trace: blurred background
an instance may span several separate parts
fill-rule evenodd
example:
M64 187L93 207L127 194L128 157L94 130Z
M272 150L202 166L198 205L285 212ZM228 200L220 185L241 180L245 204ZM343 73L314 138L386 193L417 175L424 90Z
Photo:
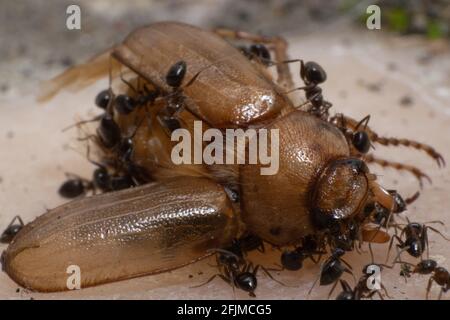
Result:
M16 214L20 214L26 222L65 201L56 193L67 171L90 177L93 167L86 161L85 151L76 146L76 130L61 132L64 128L80 119L90 118L97 113L93 103L95 95L107 85L105 80L80 92L65 92L46 104L40 105L35 100L41 81L49 79L71 66L80 63L119 42L134 28L157 21L172 20L187 22L204 28L223 27L271 35L282 35L289 41L289 57L318 61L328 73L328 81L323 85L325 98L333 103L332 113L341 112L358 119L371 114L370 124L380 135L410 138L433 145L449 162L450 116L450 1L402 0L380 1L330 0L178 0L95 0L0 0L0 178L0 230L4 229ZM141 278L79 291L48 295L27 292L18 288L4 273L0 273L0 298L211 298L235 298L228 285L219 280L198 289L189 288L207 280L216 271L206 261L166 274ZM420 190L422 195L408 210L409 219L417 221L441 220L448 225L450 178L448 166L439 170L434 162L421 153L401 148L377 147L376 154L380 157L413 164L424 170L434 181L421 190L415 178L408 174L371 166L386 189L397 189L405 198ZM258 297L268 299L304 299L318 272L318 265L307 264L300 272L283 272L276 276L279 280L294 284L297 288L284 287L267 279L261 279L257 293ZM402 299L424 299L428 277L411 277L407 284L396 269L384 271L382 280L392 297ZM446 268L450 268L448 243L438 236L430 234L431 256ZM81 8L81 30L67 30L66 25L66 9L73 3ZM366 25L367 7L373 3L381 8L381 29L369 30ZM368 254L351 253L346 256L358 277L362 266L371 261ZM254 258L267 265L278 261L280 252L269 249L266 255ZM376 262L383 262L386 254L386 245L375 246ZM316 288L310 298L326 298L329 288ZM293 78L299 82L298 66L292 65ZM438 286L432 290L432 297L437 297ZM237 293L239 298L247 298L245 294ZM449 229L443 226L442 231L448 234Z
M442 50L441 41L450 39L450 0L384 0L378 1L336 0L140 0L121 1L117 0L68 0L22 0L14 1L0 0L0 54L2 58L0 62L0 71L4 74L8 74L8 79L0 79L0 91L5 92L19 82L21 87L34 86L32 80L40 80L57 73L68 66L82 61L120 41L134 28L157 21L166 20L183 21L205 27L227 27L266 34L299 35L316 34L319 38L324 32L328 35L342 35L343 31L351 38L351 33L362 33L366 36L383 35L409 38L418 36L424 39L424 46L430 47L430 51L426 50L417 52L417 59L425 63ZM366 8L373 3L381 8L381 29L369 33L366 27ZM78 4L81 9L81 30L67 30L65 24L67 16L66 9L71 4ZM326 42L322 48L326 51Z

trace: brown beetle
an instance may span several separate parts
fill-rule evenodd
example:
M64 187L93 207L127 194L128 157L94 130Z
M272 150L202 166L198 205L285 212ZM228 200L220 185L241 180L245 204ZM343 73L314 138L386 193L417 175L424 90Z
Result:
M154 182L126 190L107 193L73 201L50 211L23 227L3 255L4 270L20 285L34 290L45 291L67 290L67 266L78 265L81 271L81 287L85 287L170 270L194 262L211 254L208 249L223 248L247 231L276 246L297 245L306 236L345 226L345 222L352 220L358 224L361 241L387 242L389 238L383 231L366 228L371 218L363 211L367 204L376 202L391 213L399 212L395 197L378 185L364 162L364 154L354 148L351 133L362 131L374 135L366 125L362 130L351 118L328 119L295 107L284 92L293 86L287 63L286 44L282 38L270 38L226 30L207 31L180 23L164 22L137 29L128 36L123 43L83 65L72 68L52 81L46 95L47 99L65 86L80 88L110 73L116 78L123 66L131 69L140 79L131 83L125 95L138 101L145 85L161 94L144 108L130 109L129 114L115 114L114 119L122 133L134 129L132 137L133 151L130 163L144 169ZM178 120L179 126L193 132L195 119L203 121L204 127L222 130L229 128L279 129L279 172L274 175L260 175L261 164L209 165L204 164L174 165L170 156L174 144L168 133L168 120ZM265 43L274 51L279 84L274 82L262 59L249 59L223 38L239 38L257 43ZM116 156L116 148L104 148L105 157ZM230 192L238 194L238 198L229 197ZM174 103L180 109L170 110ZM172 76L182 74L181 80ZM107 109L112 110L112 102Z

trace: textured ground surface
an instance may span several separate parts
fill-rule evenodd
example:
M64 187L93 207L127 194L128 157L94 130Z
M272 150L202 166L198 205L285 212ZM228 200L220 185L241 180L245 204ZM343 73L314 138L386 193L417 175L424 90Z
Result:
M14 7L2 2L0 12L0 31L2 60L0 66L0 145L2 149L0 160L0 230L5 227L14 215L19 214L27 221L66 201L57 195L56 191L66 172L74 172L88 177L92 169L82 154L74 152L76 132L60 133L62 129L79 118L87 118L94 111L93 98L99 90L105 87L104 81L77 94L64 93L45 105L36 105L35 94L39 80L48 78L62 70L64 66L84 59L122 38L132 26L158 20L177 19L205 26L225 25L284 34L290 42L289 56L320 62L328 72L328 80L324 87L325 96L334 103L334 110L359 118L371 113L370 125L383 135L413 138L433 145L450 161L449 141L450 131L450 56L448 44L439 42L427 42L417 38L399 38L380 31L359 30L338 20L328 26L297 28L294 23L302 14L301 10L288 15L276 24L278 10L234 6L227 20L220 15L230 2L220 0L213 6L201 1L185 7L156 4L140 1L126 7L122 5L108 6L115 1L98 1L91 5L81 1L82 9L87 15L81 32L64 30L64 2L53 6L29 7L27 0ZM31 293L21 290L4 273L0 273L0 298L8 299L87 298L121 299L186 298L213 299L235 297L229 286L218 280L199 288L189 288L207 280L216 271L205 261L169 273L135 279L78 291L55 294ZM432 186L426 183L420 198L407 212L410 219L420 221L441 220L450 226L449 205L450 178L449 167L439 170L433 162L421 153L399 148L377 147L376 153L383 157L417 165L424 169L433 180ZM300 272L281 272L276 278L296 287L282 286L262 276L257 291L258 299L304 299L318 272L318 265L308 264ZM424 299L427 277L413 277L406 282L398 276L399 269L383 271L382 280L391 296L398 299ZM419 188L416 180L408 174L387 170L374 166L373 170L378 174L386 187L398 189L403 195L411 195ZM449 243L431 233L431 255L443 266L450 268ZM346 256L358 275L362 266L371 260L367 254L359 255L355 253ZM253 254L254 260L269 265L278 260L279 252L270 250L264 255ZM325 298L330 288L315 288L309 298ZM377 261L384 261L386 246L375 247ZM238 292L236 298L246 298L246 295ZM442 228L449 234L450 228Z

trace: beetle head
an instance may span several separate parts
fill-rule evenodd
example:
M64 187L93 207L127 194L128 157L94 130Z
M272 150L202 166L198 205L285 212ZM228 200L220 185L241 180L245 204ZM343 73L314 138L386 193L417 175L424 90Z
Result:
M360 211L364 207L369 191L369 170L366 165L362 160L355 158L342 158L333 161L322 171L316 183L312 197L312 208L311 212L313 222L317 228L322 229L328 228L337 222L353 216Z

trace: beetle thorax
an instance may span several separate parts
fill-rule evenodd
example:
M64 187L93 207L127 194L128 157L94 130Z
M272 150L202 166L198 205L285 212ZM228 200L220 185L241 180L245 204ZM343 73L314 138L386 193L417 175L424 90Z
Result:
M260 175L260 165L241 165L240 174L241 202L242 218L249 230L263 239L277 245L294 244L306 235L314 233L315 229L311 217L311 198L319 176L329 163L337 159L349 156L349 149L345 138L340 131L330 124L301 111L295 111L273 122L268 129L279 129L279 165L280 169L276 175Z

